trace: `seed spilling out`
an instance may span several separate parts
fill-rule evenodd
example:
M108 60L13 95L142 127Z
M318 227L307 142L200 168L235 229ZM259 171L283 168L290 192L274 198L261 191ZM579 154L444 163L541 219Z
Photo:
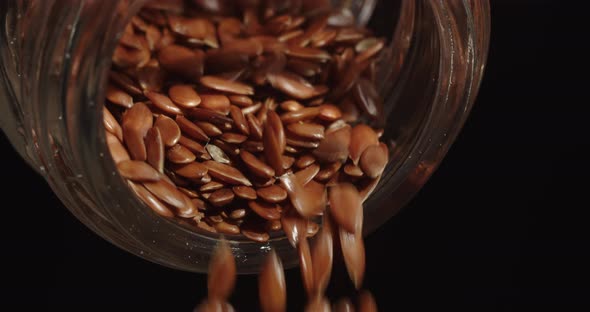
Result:
M361 233L351 233L341 228L339 230L340 244L345 264L350 278L357 289L360 288L363 280L365 269L365 248Z
M260 305L263 312L269 312L286 311L286 286L283 268L281 261L273 249L266 258L259 275L259 295Z
M221 300L227 300L234 288L236 277L236 266L234 257L227 241L222 239L214 254L210 263L208 274L208 296L211 298L215 298Z

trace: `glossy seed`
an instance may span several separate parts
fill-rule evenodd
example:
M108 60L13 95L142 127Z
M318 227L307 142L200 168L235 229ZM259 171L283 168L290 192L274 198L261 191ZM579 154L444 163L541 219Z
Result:
M242 151L247 151L251 153L259 153L264 151L264 147L262 142L254 141L250 141L250 140L245 142L240 146L242 147Z
M189 115L196 120L209 122L218 126L224 126L227 124L232 124L233 120L227 117L223 114L219 112L208 109L198 107L190 110Z
M147 157L144 138L148 130L153 126L153 117L151 111L143 102L137 103L124 114L122 123L123 133L126 145L132 158L136 160L146 161Z
M241 185L252 186L252 183L237 169L233 167L214 161L206 161L202 163L208 168L208 174L218 180L229 184L236 185Z
M307 167L315 163L315 157L312 156L314 155L309 154L305 154L297 159L295 163L295 166L300 169L306 168Z
M138 96L143 94L142 90L139 87L136 82L123 73L114 71L109 71L109 80L113 82L118 86L130 95L134 96Z
M297 45L303 47L309 44L312 38L325 29L327 25L329 15L323 14L314 19L309 25L305 32L305 34L295 42L293 42L293 45ZM327 1L304 1L304 10L314 11L319 12L326 10L331 7L331 4L328 4Z
M290 46L285 53L289 56L302 59L315 61L320 62L325 62L329 61L332 57L327 51L321 49L301 47L294 46Z
M223 132L220 128L213 124L208 122L202 121L195 121L197 122L193 122L201 129L202 129L205 134L210 137L215 137L219 136L223 134Z
M246 118L250 131L250 135L252 139L257 140L262 140L263 132L262 124L254 114L248 114L247 113Z
M317 181L323 182L329 185L329 181L338 175L339 171L342 166L341 162L337 161L323 166L319 172L318 172L314 178Z
M159 92L162 90L164 83L164 73L157 65L145 66L137 69L136 78L140 86L144 92ZM170 114L169 112L166 113Z
M193 203L193 204L196 203L192 200L194 199L196 199L200 196L199 195L195 190L189 189L182 187L177 187L179 191L180 191L189 197ZM199 208L198 206L197 208Z
M243 95L229 95L228 97L230 101L232 104L242 108L252 106L253 104L253 102L251 98L247 96Z
M303 169L296 172L295 171L295 175L302 185L305 185L314 179L316 175L320 172L320 166L316 164L313 164Z
M286 143L285 135L282 122L277 114L273 111L269 111L267 117L267 121L264 127L263 136L264 154L268 163L275 171L276 175L281 175L284 171L282 164L282 156L285 149Z
M287 129L292 133L300 137L315 140L320 140L324 138L324 126L318 124L310 123L292 123L287 126Z
M298 102L293 100L287 100L289 101L285 101L280 104L281 109L287 112L294 112L300 110L304 108L304 106Z
M223 188L225 185L219 182L215 181L211 181L207 183L202 185L199 189L200 192L212 192Z
M246 214L246 210L242 208L238 209L233 209L229 215L229 218L235 220L243 219Z
M251 210L261 217L267 220L279 220L281 216L281 211L278 205L270 203L264 201L260 201L256 200L257 201L249 201L248 204Z
M286 286L283 268L281 261L273 249L266 258L262 266L259 276L259 297L261 309L264 312L279 312L286 311Z
M159 115L155 120L154 127L158 129L161 135L163 143L168 147L173 146L178 143L181 135L181 130L178 125L174 120L169 117L163 115Z
M275 174L275 170L262 161L251 153L247 151L243 151L239 154L244 163L252 173L260 177L265 178L272 178Z
M129 154L118 138L114 135L108 132L106 134L106 141L112 158L115 163L116 164L122 161L129 160L130 158Z
M169 15L168 21L171 30L180 35L196 39L213 48L218 48L219 45L216 36L216 30L214 24L209 19L201 18L190 18L174 15Z
M200 163L195 162L191 162L191 163L185 165L181 165L176 168L175 168L174 172L178 175L189 179L193 179L195 180L200 179L206 175L208 170L205 166Z
M231 294L234 288L236 279L236 266L234 257L228 243L225 239L222 239L216 248L209 265L207 280L208 294L209 298L213 298L221 300L227 300Z
M201 94L200 96L202 101L200 107L204 109L207 109L221 113L224 115L228 113L230 106L230 102L227 96L220 94Z
M261 188L270 186L274 184L275 184L276 180L274 177L266 179L264 178L260 178L254 177L253 182L255 187L257 188Z
M104 105L103 110L103 124L106 130L114 135L121 141L123 141L123 132L121 126L108 109Z
M279 90L287 95L295 98L300 100L304 100L309 99L315 96L319 95L317 89L310 83L302 77L292 73L286 72L279 73L271 73L267 76L269 81L273 87Z
M257 197L256 191L251 187L247 186L234 186L232 189L236 196L237 196L243 199L250 200L255 200Z
M330 203L329 208L335 222L346 231L352 233L360 233L362 229L363 217L363 209L361 197L358 191L354 185L347 183L342 183L329 188L329 199Z
M225 206L232 202L235 196L232 190L227 188L223 188L218 190L217 190L212 193L208 200L213 206L220 207Z
M198 106L201 102L201 98L191 85L173 85L168 91L169 96L171 100L179 106L186 108L193 108Z
M318 207L321 203L317 201L317 194L313 194L306 191L304 186L294 174L288 173L280 177L280 181L282 186L287 192L291 203L298 213L304 217L311 217L317 215L325 207Z
M158 109L166 113L173 115L182 114L182 112L171 100L168 96L157 92L147 91L145 95Z
M313 155L319 160L323 162L340 162L346 160L349 154L350 138L351 129L348 125L334 131L326 131L324 139L320 143L318 147L313 151Z
M293 165L295 161L295 158L287 155L283 155L282 158L282 166L284 170L290 170Z
M240 233L240 229L239 226L222 221L223 222L216 223L214 226L216 230L220 233L223 233L231 235L236 235Z
M130 181L128 181L128 184L138 197L149 207L156 213L161 216L169 218L174 217L174 213L155 196L150 192L143 186Z
M178 115L176 118L176 122L180 128L183 133L192 138L200 141L207 142L210 138L205 134L203 130L194 123L189 120L184 116Z
M289 112L281 115L281 119L285 124L289 124L307 120L312 119L319 115L321 109L318 107L307 107L298 110Z
M299 240L297 247L301 274L304 286L309 298L313 297L314 279L313 273L314 274L312 261L308 239L304 237L303 239Z
M181 145L177 144L172 147L166 152L166 159L171 162L177 164L185 164L193 162L196 158L195 154L188 149Z
M324 104L320 106L320 112L318 116L318 118L319 118L325 121L335 121L341 118L342 114L341 110L337 107L331 104Z
M209 223L202 221L204 222L199 222L197 223L197 227L202 230L211 233L217 233L217 230L212 226L208 224Z
M117 168L122 177L138 182L145 182L158 181L160 178L160 174L152 167L148 164L142 161L127 160L117 163Z
M236 133L227 132L223 134L222 134L220 138L223 141L230 144L240 144L244 142L248 139L248 137L244 135Z
M191 199L196 208L197 206L198 210L205 211L207 211L209 208L208 204L202 200L197 198L195 198Z
M281 217L281 222L282 228L285 233L285 235L290 243L295 249L299 242L306 237L307 227L307 221L291 206L287 206L283 213Z
M362 170L368 177L375 178L382 174L387 164L389 156L388 148L383 142L378 145L369 146L363 153L359 161L359 165Z
M147 133L145 139L146 150L147 156L147 163L149 164L160 173L164 173L165 147L159 129L153 126Z
M107 84L106 96L107 100L114 104L116 104L125 108L131 108L133 105L133 98L129 94L115 86L111 84L109 84L108 86Z
M238 130L243 134L247 136L250 134L248 123L245 116L244 115L239 107L233 105L229 107L229 112L231 117L237 130Z
M359 289L363 280L365 268L365 248L361 233L357 233L355 234L348 232L342 228L339 228L340 244L345 264L350 278L357 289Z
M323 294L327 287L331 276L333 261L333 232L329 216L324 215L322 228L321 228L313 241L311 248L311 255L313 266L313 274L314 280L313 284L315 294Z
M168 204L181 210L187 209L187 202L190 202L190 199L176 188L176 187L166 182L162 178L162 180L155 182L147 182L143 184L148 190L162 201Z
M363 153L368 147L374 145L378 145L379 141L375 132L372 128L364 124L359 124L351 129L351 137L350 141L349 150L350 157L353 162L353 164L357 164Z
M322 48L332 43L335 39L338 34L337 30L330 29L329 30L325 30L320 33L312 39L311 46L315 48Z
M207 154L205 147L197 142L194 141L187 137L183 136L181 136L178 142L178 144L182 145L188 149L192 152L199 155L203 154Z
M218 77L212 76L203 76L200 80L201 84L211 89L223 92L231 93L241 95L254 95L254 89L250 86L242 83L229 80Z
M322 65L319 63L305 60L295 59L290 59L287 64L288 69L304 77L314 77L322 72Z
M351 163L347 163L344 167L343 170L346 174L352 177L359 178L357 177L362 177L364 174L361 168Z
M186 195L183 192L179 191L184 197L185 205L181 208L179 208L177 212L177 216L183 218L191 219L199 215L199 212L197 208L193 203L191 199Z
M270 239L270 235L263 229L259 229L244 227L241 229L241 233L246 237L251 240L262 243L266 242Z
M271 185L271 186L260 188L257 191L257 196L262 199L270 203L278 203L284 201L287 197L287 192L283 189L280 187L276 185Z

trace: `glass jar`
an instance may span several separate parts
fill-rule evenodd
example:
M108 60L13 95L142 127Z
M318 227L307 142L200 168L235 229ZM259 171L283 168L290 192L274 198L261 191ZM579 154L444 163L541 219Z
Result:
M101 115L106 79L117 40L127 22L141 7L145 0L13 0L0 2L0 12L5 20L0 33L1 78L0 85L0 126L17 151L47 182L68 209L89 228L115 245L145 259L170 267L189 271L204 272L218 237L197 233L157 216L134 196L118 173L107 149ZM345 0L332 2L347 4L360 23L368 23L376 33L389 39L379 67L379 89L385 100L386 126L383 139L396 144L387 168L373 194L365 203L365 234L370 233L399 211L427 180L444 156L466 120L480 84L489 45L489 5L487 0L401 0L397 1ZM284 237L262 244L244 240L232 240L231 244L237 259L238 270L242 273L256 272L265 252L274 247L288 268L297 265L297 254Z

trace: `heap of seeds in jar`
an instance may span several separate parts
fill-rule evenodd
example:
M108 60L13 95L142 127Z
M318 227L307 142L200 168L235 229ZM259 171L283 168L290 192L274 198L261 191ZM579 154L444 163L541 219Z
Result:
M323 1L179 1L150 1L127 25L114 52L103 111L107 142L119 172L139 198L157 214L203 231L223 234L230 238L234 235L242 235L254 241L265 242L272 236L286 235L291 243L303 253L309 253L306 238L318 233L320 216L329 215L341 240L347 265L353 268L363 266L362 270L349 269L356 284L360 284L364 270L364 248L362 244L363 203L376 186L389 159L389 148L379 140L382 133L382 103L375 86L377 61L385 41L373 36L370 30L356 26L351 14L326 7ZM362 260L357 256L362 249Z

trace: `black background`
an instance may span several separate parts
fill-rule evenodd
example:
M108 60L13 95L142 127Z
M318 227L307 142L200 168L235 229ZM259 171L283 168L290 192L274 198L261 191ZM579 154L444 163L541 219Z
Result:
M475 107L463 131L439 169L406 210L367 238L367 269L365 285L374 293L382 311L422 311L425 307L463 309L474 311L520 311L549 306L568 311L590 305L590 274L588 200L588 108L588 51L585 47L589 32L587 12L580 5L584 1L492 1L493 30L488 67ZM41 178L26 166L2 136L0 140L3 161L0 233L2 265L0 271L0 304L17 305L3 311L28 310L34 306L55 310L98 311L189 311L205 294L205 276L171 270L139 259L110 245L88 230L63 208ZM232 302L241 311L257 311L256 277L240 277ZM300 311L304 301L297 269L287 272L290 311ZM330 294L338 297L343 289L331 289Z

